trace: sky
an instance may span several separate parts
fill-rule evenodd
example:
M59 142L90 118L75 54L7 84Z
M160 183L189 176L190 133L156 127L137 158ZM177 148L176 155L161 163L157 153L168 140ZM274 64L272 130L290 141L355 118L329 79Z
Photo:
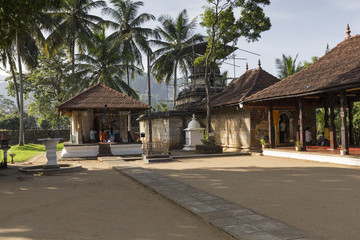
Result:
M259 56L240 51L236 51L236 58L245 58L248 60L236 60L236 65L241 66L235 68L235 78L244 73L247 61L250 69L258 67L258 59L260 59L262 68L277 77L278 72L275 66L275 58L282 58L282 54L289 55L295 57L298 53L298 61L306 60L311 61L312 56L324 56L327 44L332 48L345 39L346 35L346 25L349 24L351 29L351 34L355 35L360 33L360 0L271 0L271 4L264 8L265 14L270 18L272 25L271 30L264 32L258 42L250 43L240 38L236 47L259 54ZM174 17L182 10L186 9L191 19L197 17L199 23L200 19L200 14L204 11L203 7L207 1L203 0L143 0L144 4L140 11L150 13L158 17L163 14L168 14ZM228 70L230 78L234 76L234 67L224 64L222 70ZM199 28L199 32L204 33L204 29ZM153 26L159 25L155 22Z
M258 42L249 43L240 38L236 47L259 54L260 56L250 54L239 50L235 52L237 58L245 58L248 60L236 60L235 75L236 78L245 72L246 61L250 69L258 67L258 59L260 59L262 68L277 77L278 72L275 66L275 58L281 58L282 54L289 55L295 57L298 53L298 61L306 60L311 61L312 56L318 56L320 57L324 55L327 43L332 48L345 39L346 35L346 24L350 25L352 35L360 34L360 0L271 0L271 4L264 7L264 11L271 21L272 25L271 30L264 32ZM167 14L175 18L183 9L187 10L190 19L197 17L198 22L200 22L200 14L204 11L203 7L208 2L205 0L143 0L144 6L139 9L139 13L145 12L153 14L157 18L163 14ZM234 77L234 67L223 63L222 71L229 70L229 77ZM147 27L155 27L160 24L156 21L146 24ZM199 26L197 31L205 34L205 30ZM2 76L5 72L0 72ZM232 63L232 60L227 62Z

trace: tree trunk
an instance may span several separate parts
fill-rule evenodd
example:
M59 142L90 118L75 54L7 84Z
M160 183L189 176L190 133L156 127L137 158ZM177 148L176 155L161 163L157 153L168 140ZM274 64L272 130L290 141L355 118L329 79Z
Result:
M11 55L8 49L6 49L6 52L8 59L13 78L16 97L16 100L18 108L18 112L20 113L20 107L19 92L17 83L16 79L16 75L14 67L14 64L12 60Z
M176 102L177 88L177 67L178 63L177 60L175 64L174 75L174 82L173 97L173 108L174 110L176 106Z
M126 73L127 83L130 88L130 82L129 71L129 67L127 64L126 69ZM129 113L128 118L128 131L130 134L131 128L131 113Z
M72 74L76 73L75 72L75 40L71 40L70 47L70 56L71 60Z
M148 94L148 103L151 107L151 92L150 75L150 55L148 52L147 59L147 76ZM148 128L149 126L149 142L151 145L152 141L152 122L151 109L149 109Z
M23 98L23 84L21 58L21 54L20 43L19 39L18 32L16 32L16 41L17 55L18 61L19 81L19 86L20 100L19 125L20 130L19 133L19 146L23 146L24 144L24 121L23 117L24 117Z

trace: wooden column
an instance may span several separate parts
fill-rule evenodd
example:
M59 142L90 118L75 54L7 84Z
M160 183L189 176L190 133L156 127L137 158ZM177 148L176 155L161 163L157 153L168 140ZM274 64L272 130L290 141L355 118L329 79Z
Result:
M273 115L273 108L272 104L269 104L268 109L268 115L269 131L269 142L270 148L275 148L275 136L274 129L273 124L274 126Z
M347 105L346 92L344 91L342 91L340 95L340 108L341 126L341 141L342 149L346 150L345 151L345 155L349 153L348 134L347 124L346 120L347 114L347 109L346 111Z
M296 104L296 141L299 142L300 142L300 137L299 122L299 104Z
M349 143L350 145L354 145L354 137L353 120L353 101L349 99L348 101L349 117Z
M301 151L306 151L306 143L305 136L304 119L304 111L303 100L300 96L300 98L298 98L299 112L299 122L300 142L302 146L301 147Z
M336 135L335 117L334 108L335 103L334 98L336 97L334 96L330 98L330 140L330 150L335 150L337 148Z
M328 118L329 120L328 107L328 100L326 97L324 105L324 129L327 128L329 128L329 123Z

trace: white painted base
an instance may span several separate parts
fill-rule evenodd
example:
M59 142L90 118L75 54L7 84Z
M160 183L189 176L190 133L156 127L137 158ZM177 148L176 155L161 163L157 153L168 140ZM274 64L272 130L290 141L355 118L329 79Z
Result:
M47 162L44 166L44 168L59 168L59 166L57 162L57 158L56 151L57 145L60 140L62 140L62 138L45 138L43 139L38 139L38 141L41 141L44 145L46 149L46 154Z
M187 151L195 151L196 150L196 146L186 145L185 144L182 150Z
M281 157L298 159L305 160L309 160L313 161L324 162L340 164L356 166L360 166L360 158L357 158L350 155L343 156L339 155L325 154L314 153L298 152L288 151L274 150L270 150L264 149L263 151L263 155L266 156L270 156Z
M142 145L140 144L117 144L109 146L111 147L111 153L114 155L139 155L143 154L143 150L141 148Z
M90 145L92 146L86 145L81 145L67 146L65 145L62 151L62 158L66 158L89 157L97 157L99 152L99 146L97 145Z

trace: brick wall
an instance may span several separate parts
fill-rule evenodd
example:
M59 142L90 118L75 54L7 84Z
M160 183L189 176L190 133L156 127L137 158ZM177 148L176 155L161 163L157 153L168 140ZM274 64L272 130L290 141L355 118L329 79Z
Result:
M48 138L48 130L26 130L25 133L25 143L33 143L37 144L41 143L36 139L44 138ZM4 132L9 140L9 145L14 145L18 144L19 132L18 130L0 130L0 138L2 134ZM70 140L70 130L54 130L55 136L53 137L58 138L63 138L63 141L66 142Z

